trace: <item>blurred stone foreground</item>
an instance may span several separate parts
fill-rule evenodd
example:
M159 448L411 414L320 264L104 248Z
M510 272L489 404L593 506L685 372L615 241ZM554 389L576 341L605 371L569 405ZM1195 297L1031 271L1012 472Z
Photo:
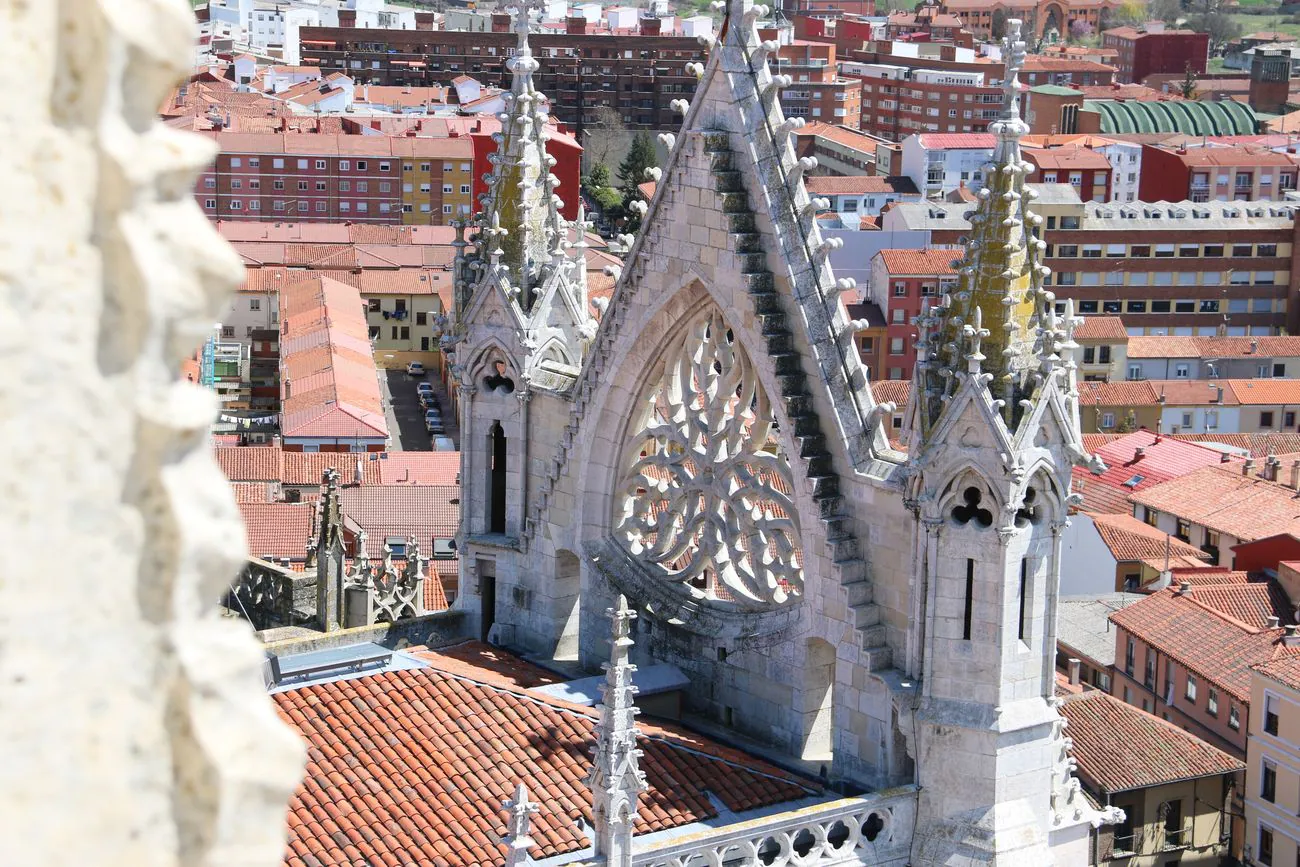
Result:
M21 75L0 108L0 241L0 439L10 466L0 498L0 808L0 865L158 865L277 865L282 860L284 807L301 771L303 749L275 716L259 675L260 653L246 623L217 617L213 604L244 558L244 540L233 501L205 442L214 398L177 378L179 361L196 347L239 280L240 262L209 226L191 195L194 176L212 154L207 142L157 124L154 111L168 89L188 71L194 23L186 0L0 0L0 48Z

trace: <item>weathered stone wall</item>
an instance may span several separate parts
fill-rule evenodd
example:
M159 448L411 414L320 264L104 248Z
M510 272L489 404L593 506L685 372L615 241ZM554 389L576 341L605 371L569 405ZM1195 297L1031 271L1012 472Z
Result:
M209 226L190 193L198 170L214 155L207 142L163 127L154 114L167 89L189 71L194 33L193 16L185 0L0 0L0 49L21 73L21 87L0 109L0 198L0 355L8 366L0 384L0 435L9 459L0 550L0 769L0 860L7 864L160 866L277 865L283 858L285 803L300 774L303 748L276 717L262 686L258 646L246 623L217 615L215 603L246 557L243 531L227 484L210 454L206 431L217 407L213 395L178 379L179 363L199 344L240 279L240 261ZM33 554L46 563L33 575Z

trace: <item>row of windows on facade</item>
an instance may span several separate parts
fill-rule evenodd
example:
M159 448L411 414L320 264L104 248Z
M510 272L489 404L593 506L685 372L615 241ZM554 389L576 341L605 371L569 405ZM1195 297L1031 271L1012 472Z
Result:
M1230 256L1234 258L1265 257L1278 257L1278 247L1277 243L1245 244L1240 243L1228 245L1222 243L1214 244L1137 244L1116 243L1112 244L1047 244L1046 257L1053 258L1219 258ZM1073 226L1062 225L1061 229L1078 228L1077 223ZM1049 222L1048 229L1055 228Z
M305 201L290 201L276 200L272 203L274 211L283 212L309 213L313 211L312 203ZM395 203L379 202L377 212L383 214L393 213ZM226 203L230 211L244 210L244 201L235 199ZM354 203L340 201L337 205L339 212L349 213L354 211ZM247 211L261 211L261 200L254 199L247 202ZM324 201L316 201L314 208L315 213L327 213L328 203ZM369 204L365 202L356 202L355 213L369 213ZM204 208L214 211L217 207L217 199L207 198L204 202ZM415 205L408 203L400 206L401 213L416 213ZM446 216L455 213L453 205L444 203L440 212ZM432 209L430 203L422 203L419 207L419 213L431 213ZM460 204L459 209L461 214L470 214L470 205Z
M941 101L942 92L938 91L925 91L887 85L873 86L868 80L864 80L863 92L872 91L888 95L906 96L917 99L927 99L931 101ZM989 92L960 94L953 92L947 92L947 101L997 105L1001 105L1004 96L998 88ZM892 100L881 101L881 107L888 108L894 107ZM871 103L864 98L863 103L864 107L870 107ZM892 103L886 106L886 102Z
M959 109L953 108L947 110L947 117L951 119L995 119L999 113L1001 109L975 110L965 109L959 114ZM941 109L933 107L925 109L917 105L909 105L901 109L908 113L942 118ZM899 108L898 104L893 100L881 99L878 108L885 110L891 110ZM890 119L885 116L877 116L877 123L888 123ZM864 109L872 107L872 101L863 99L862 105Z
M355 171L362 172L369 170L369 160L359 160L339 159L336 167L340 171L351 171L355 161ZM296 169L305 170L314 165L314 170L327 170L329 161L325 159L296 159ZM244 159L247 159L249 168L260 168L261 157L229 157L228 164L230 168L242 168ZM392 161L378 161L378 169L382 172L390 172L392 168ZM272 168L283 169L286 164L285 158L272 158ZM447 172L455 171L457 164L453 162L442 162L442 171ZM415 162L402 162L402 169L405 172L415 171ZM419 164L419 171L428 172L432 170L432 163L423 162ZM459 171L466 172L472 171L472 164L463 162L459 164Z
M337 192L352 192L355 182L355 192L361 193L369 191L369 182L340 180L337 184ZM328 181L314 181L314 191L328 192ZM216 189L216 178L208 175L204 180L204 189ZM392 183L386 182L378 182L378 192L383 193L391 193ZM231 190L243 189L243 179L235 178L230 181ZM273 190L285 190L285 179L275 179L272 183ZM308 191L312 182L301 180L296 182L298 191ZM261 179L253 178L248 181L248 189L261 189ZM431 183L421 183L418 190L423 193L430 193L433 189ZM442 184L443 194L453 194L455 184ZM414 183L403 183L403 192L410 193L415 191ZM460 194L469 194L471 190L470 184L460 184Z
M348 50L398 56L408 55L459 55L464 54L512 57L516 52L517 46L470 45L466 46L435 44L412 46L418 50L401 52L382 42L355 42L343 46ZM584 51L572 48L548 47L535 48L534 53L553 58L565 57L572 58L581 57L589 59L637 59L638 54L641 59L669 59L692 60L699 58L697 52L670 50L651 50L617 49L591 49Z
M1226 309L1221 299L1177 300L1075 300L1076 312L1083 315L1100 313L1110 315L1126 314L1209 313L1286 313L1287 302L1286 298L1227 298ZM1256 280L1256 285L1275 285L1272 279ZM1247 286L1247 281L1234 281L1232 285ZM1205 285L1221 285L1217 282L1207 281ZM1178 285L1195 285L1189 283Z
M1224 286L1223 272L1132 272L1112 271L1104 274L1099 272L1060 272L1047 275L1044 284L1068 287L1106 286L1136 288L1148 286ZM1233 271L1228 273L1228 285L1236 287L1279 285L1275 271ZM1219 312L1219 300L1205 300L1201 312ZM1151 301L1151 312L1169 312L1166 302ZM1198 312L1193 308L1185 307L1190 301L1176 301L1174 312ZM1126 312L1143 313L1146 301L1137 301L1137 306ZM1121 312L1113 307L1116 302L1102 302L1111 304L1103 312ZM1096 312L1095 301L1090 309L1077 311L1083 313Z
M1147 647L1142 685L1152 692L1156 693L1156 652ZM1175 670L1172 660L1166 660L1164 694L1163 698L1166 705L1172 707L1176 705ZM1200 708L1198 697L1199 685L1197 677L1189 671L1186 676L1182 700L1192 708ZM1210 716L1217 719L1219 715L1219 690L1214 687L1207 687L1204 710ZM1125 672L1130 678L1135 676L1136 641L1130 637L1127 642L1125 656ZM1234 731L1240 728L1240 712L1235 702L1229 701L1227 724ZM1124 697L1126 703L1132 703L1129 689L1126 685ZM1150 712L1147 700L1143 698L1143 709Z
M1278 416L1272 411L1260 411L1260 429L1272 429L1275 419L1281 417L1284 430L1295 430L1296 414L1292 411L1287 411ZM1192 411L1181 412L1180 424L1174 426L1173 433L1189 432L1195 429L1195 417ZM1204 411L1202 425L1206 432L1217 431L1219 424L1219 410L1208 409ZM1101 412L1099 426L1103 431L1117 427L1117 416L1113 411ZM1207 538L1213 537L1213 543L1208 541L1201 547L1214 555L1217 562L1218 533L1206 530ZM1134 578L1125 582L1125 590L1135 592L1139 590L1138 578ZM1174 534L1185 541L1189 541L1185 536L1190 533L1190 524L1179 518L1179 525L1186 525L1187 534Z

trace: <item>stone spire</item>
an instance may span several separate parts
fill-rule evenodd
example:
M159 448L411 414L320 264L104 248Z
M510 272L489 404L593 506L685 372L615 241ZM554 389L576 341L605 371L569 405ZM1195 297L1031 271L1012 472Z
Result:
M316 535L313 548L316 574L316 616L320 628L326 632L340 628L344 564L344 550L341 507L338 489L339 472L331 467L323 472L316 514Z
M540 809L540 805L529 801L525 785L521 783L517 787L513 800L505 801L502 808L510 814L508 831L502 841L507 847L504 867L521 867L529 861L528 851L535 844L530 835L531 816Z
M506 62L512 74L511 92L505 96L506 110L499 115L503 130L494 136L499 150L488 158L494 167L489 177L489 191L482 236L482 249L491 267L516 290L518 303L526 311L532 307L554 247L562 238L564 223L559 214L558 182L550 170L556 161L546 153L546 129L547 113L543 97L534 87L533 75L539 66L528 44L529 11L537 4L532 0L516 0L514 14L518 43L515 55Z
M1044 244L1034 236L1043 219L1028 208L1035 194L1024 182L1033 167L1022 159L1019 140L1029 129L1020 117L1019 72L1026 54L1018 20L1009 20L1003 46L1006 68L1003 80L1003 106L999 117L988 129L998 138L993 160L986 168L986 187L978 191L979 203L972 217L972 234L963 257L956 262L960 279L952 293L918 317L918 362L915 375L921 433L929 430L942 414L945 405L966 377L983 378L1007 427L1013 428L1043 377L1060 360L1052 293L1043 289L1044 278L1051 272L1040 263Z
M611 867L627 867L631 864L633 827L638 813L638 796L647 789L645 775L639 768L638 760L643 752L636 747L637 731L634 719L639 712L632 699L638 689L631 683L636 667L628 662L629 648L635 643L630 636L630 623L637 615L629 609L625 596L619 595L615 609L606 609L613 625L610 662L604 664L606 681L602 688L601 718L596 728L597 739L593 767L587 781L592 790L595 855Z

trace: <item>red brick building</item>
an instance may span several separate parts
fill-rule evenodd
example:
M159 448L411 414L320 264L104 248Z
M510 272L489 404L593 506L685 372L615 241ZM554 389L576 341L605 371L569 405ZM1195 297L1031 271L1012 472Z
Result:
M1102 46L1118 51L1117 65L1120 81L1124 83L1143 83L1148 75L1164 73L1183 75L1189 70L1198 75L1206 73L1209 42L1208 34L1185 30L1146 29L1119 27L1103 31Z
M1142 201L1280 201L1297 186L1297 164L1294 155L1275 152L1263 147L1240 146L1226 147L1173 148L1147 144L1143 148L1138 198Z
M781 100L783 111L787 117L801 117L854 128L858 128L861 117L861 84L857 79L841 77L837 74L836 49L832 43L796 39L781 46L775 62L771 64L774 74L788 74L794 83L782 91ZM762 39L776 39L776 30L765 30L760 32Z
M1025 159L1036 167L1028 180L1032 183L1059 183L1072 185L1083 201L1105 202L1109 200L1112 187L1113 170L1107 158L1099 152L1080 146L1062 146L1050 148L1025 148L1023 152Z
M916 363L915 341L917 332L911 320L920 314L923 299L929 298L932 305L956 283L957 275L951 264L959 253L952 250L919 250L885 249L872 258L871 277L867 291L869 300L878 305L886 319L886 332L882 367L874 372L876 378L895 380L909 378Z

